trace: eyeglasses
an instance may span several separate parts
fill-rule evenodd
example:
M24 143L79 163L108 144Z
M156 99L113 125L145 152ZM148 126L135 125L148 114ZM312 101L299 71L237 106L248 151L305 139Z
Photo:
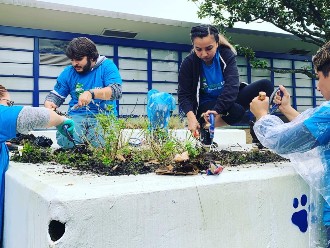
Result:
M12 101L8 99L0 98L0 101L6 101L8 106L10 107L14 105L14 101Z

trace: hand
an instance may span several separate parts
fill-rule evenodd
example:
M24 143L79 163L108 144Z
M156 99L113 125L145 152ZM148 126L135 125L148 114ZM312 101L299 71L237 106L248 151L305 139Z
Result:
M58 107L56 104L50 101L45 100L47 101L44 102L44 106L49 109L54 110L56 110Z
M60 125L56 126L57 129L62 135L67 136L67 133L64 128L65 124L67 127L67 129L70 134L73 135L74 127L74 121L71 119L65 118L63 122Z
M259 96L258 96L254 98L250 104L250 110L254 115L257 119L260 119L262 116L267 115L268 111L269 103L269 97L265 97L265 99L260 101Z
M78 106L87 106L92 100L92 94L88 91L84 91L79 97L78 102Z
M210 114L213 114L216 119L218 115L219 118L220 116L216 111L212 110L207 110L206 112L201 115L203 116L206 123L210 123L210 117L209 119Z
M200 134L199 133L200 126L199 123L196 118L195 114L191 111L187 113L188 126L188 130L190 130L194 137L197 138L198 138Z
M282 98L280 95L280 94L279 90L274 98L273 102L279 105L279 110L282 111L289 107L291 107L290 100L290 95L286 89L283 85L279 85L280 90L283 94Z

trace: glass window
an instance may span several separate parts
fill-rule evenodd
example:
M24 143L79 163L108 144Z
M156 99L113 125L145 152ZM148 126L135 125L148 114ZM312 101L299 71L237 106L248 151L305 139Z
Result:
M178 60L178 53L177 51L165 50L155 50L153 49L151 53L151 57L152 59L167 60Z
M274 68L285 68L290 69L292 68L292 64L291 60L275 59L273 59L273 64Z
M147 49L138 48L126 47L118 47L118 55L121 57L141 58L148 58L148 53Z
M34 39L32 38L17 37L13 36L8 36L0 35L0 47L3 48L19 49L34 50Z
M157 61L153 61L152 63L152 67L153 71L166 71L177 72L178 70L178 63L176 62Z
M236 59L237 65L242 65L246 66L247 64L247 59L246 58L241 56L237 56Z
M66 47L69 45L67 44L71 41L56 40L44 39L40 39L39 42L39 52L42 53L63 53L65 54Z
M147 70L147 60L143 60L125 59L119 59L119 69L128 69L143 70Z

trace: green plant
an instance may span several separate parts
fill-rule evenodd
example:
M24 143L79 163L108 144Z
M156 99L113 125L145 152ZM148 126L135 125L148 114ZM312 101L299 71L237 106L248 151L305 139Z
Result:
M146 131L147 141L147 146L149 146L154 158L155 159L160 163L164 165L168 165L168 164L172 163L174 156L178 153L182 153L183 151L182 146L179 141L172 136L166 129L154 129L156 130L151 130L147 132Z
M125 127L125 122L123 119L119 119L113 114L106 114L103 113L95 115L99 125L96 129L96 132L101 136L105 143L101 145L98 149L100 149L101 154L107 162L108 165L115 160L117 155L118 150L121 148L121 132Z
M19 162L36 163L50 162L53 158L50 148L45 148L39 147L27 141L23 146L23 149L19 151L15 151L11 158L11 160Z
M198 146L192 142L188 140L184 143L184 148L188 153L190 158L195 158L201 154L202 150L203 149L199 146Z
M157 169L170 164L176 172L184 172L188 173L192 171L208 169L210 159L224 166L235 166L241 164L253 163L257 162L264 163L281 161L285 160L279 156L268 151L254 151L250 152L226 151L219 151L207 152L189 140L184 142L177 140L165 130L154 130L154 132L148 132L149 137L146 142L139 146L131 146L127 144L123 145L117 151L116 158L111 158L103 149L97 148L89 149L86 147L83 149L74 148L65 150L60 148L52 152L50 148L37 147L26 141L21 152L16 151L10 159L14 161L29 163L38 163L52 161L77 169L81 174L85 171L110 176L120 175L141 174L153 172ZM182 154L187 151L190 159L189 162L173 162L175 154Z

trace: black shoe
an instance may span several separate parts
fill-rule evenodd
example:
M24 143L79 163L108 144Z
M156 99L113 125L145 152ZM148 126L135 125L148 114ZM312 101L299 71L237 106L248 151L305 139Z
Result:
M252 121L249 122L250 130L250 134L252 138L252 143L260 143L260 142L257 137L253 129L253 127L255 123Z
M250 134L252 137L252 143L256 145L258 148L259 149L264 149L265 147L261 144L256 135L253 129L253 127L255 123L256 122L251 121L249 122L250 128Z
M208 129L206 129L202 128L201 130L200 139L203 146L211 146L212 143L212 139L210 137L210 133Z

